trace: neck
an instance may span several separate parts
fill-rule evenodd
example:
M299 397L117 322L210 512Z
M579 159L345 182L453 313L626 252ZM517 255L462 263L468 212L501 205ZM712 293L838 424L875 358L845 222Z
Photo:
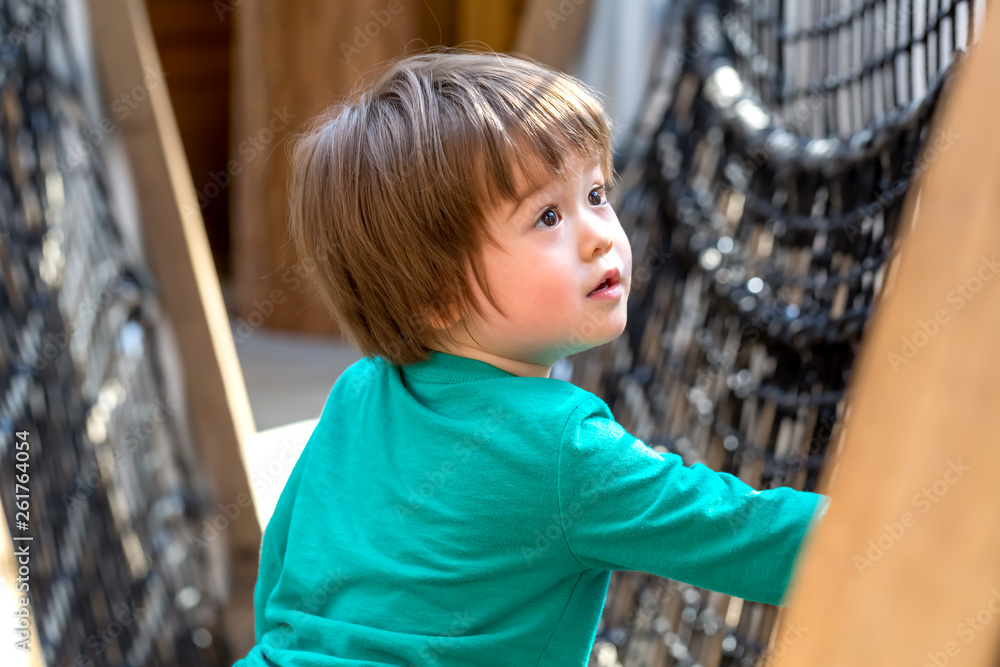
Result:
M437 351L485 362L518 377L538 377L549 378L552 365L538 364L509 358L486 351L476 347L460 344L454 344L450 346L440 345L429 348Z

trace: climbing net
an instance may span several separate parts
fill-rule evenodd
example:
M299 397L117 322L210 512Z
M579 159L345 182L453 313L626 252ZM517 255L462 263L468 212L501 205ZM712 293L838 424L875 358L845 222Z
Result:
M573 357L573 382L605 398L620 423L649 446L734 475L758 490L783 485L812 491L843 419L845 397L855 357L894 252L903 201L918 177L955 140L949 129L932 125L933 111L981 29L984 3L942 2L725 1L676 3L666 15L657 69L633 143L618 160L623 194L615 206L633 247L633 282L626 333L615 342ZM778 609L640 573L615 572L593 655L595 665L751 665L766 656ZM885 363L907 364L906 354Z

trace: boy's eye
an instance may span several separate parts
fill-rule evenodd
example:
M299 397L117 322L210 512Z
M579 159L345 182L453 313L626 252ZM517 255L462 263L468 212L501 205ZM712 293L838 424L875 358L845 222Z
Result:
M543 223L547 227L551 227L558 223L558 216L554 208L550 208L544 211L536 223L536 227L538 223Z
M546 228L551 228L557 225L559 221L559 208L558 204L554 203L548 206L535 223L535 227L538 227L539 223L543 224ZM588 195L588 201L590 205L596 207L607 203L606 197L608 188L603 185L592 188Z

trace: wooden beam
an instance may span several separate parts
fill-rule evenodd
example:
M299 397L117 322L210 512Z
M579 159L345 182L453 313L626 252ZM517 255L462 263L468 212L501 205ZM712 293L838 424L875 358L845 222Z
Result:
M858 363L842 437L818 488L833 498L832 505L803 551L771 653L777 667L841 665L860 667L895 665L996 665L1000 657L1000 514L1000 358L997 354L1000 327L1000 188L1000 138L996 118L1000 96L1000 12L987 12L984 34L943 99L921 160L927 167L904 207L903 245L893 262Z
M241 443L256 430L194 188L161 69L144 4L141 0L90 0L93 37L103 84L105 117L115 120L126 146L137 191L146 256L158 284L161 300L181 349L188 413L198 453L213 478L218 503L244 507L250 492ZM233 650L242 657L253 644L253 588L256 578L261 531L254 512L249 509L236 518L222 536L228 547L230 570L226 627ZM112 112L112 103L125 94L133 101L125 114Z

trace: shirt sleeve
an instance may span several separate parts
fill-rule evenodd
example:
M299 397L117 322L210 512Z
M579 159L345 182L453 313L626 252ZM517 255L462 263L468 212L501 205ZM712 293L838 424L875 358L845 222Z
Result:
M678 453L658 453L623 429L603 403L580 406L569 419L560 444L557 487L560 517L569 550L585 568L642 571L749 600L780 605L803 540L831 502L829 496L782 487L758 491L731 474L718 472L698 462L686 467Z
M263 531L259 557L258 576L254 592L255 639L258 645L266 633L278 627L266 617L267 603L278 582L282 572L288 539L292 511L309 451L308 445L299 456L284 486L274 510Z

